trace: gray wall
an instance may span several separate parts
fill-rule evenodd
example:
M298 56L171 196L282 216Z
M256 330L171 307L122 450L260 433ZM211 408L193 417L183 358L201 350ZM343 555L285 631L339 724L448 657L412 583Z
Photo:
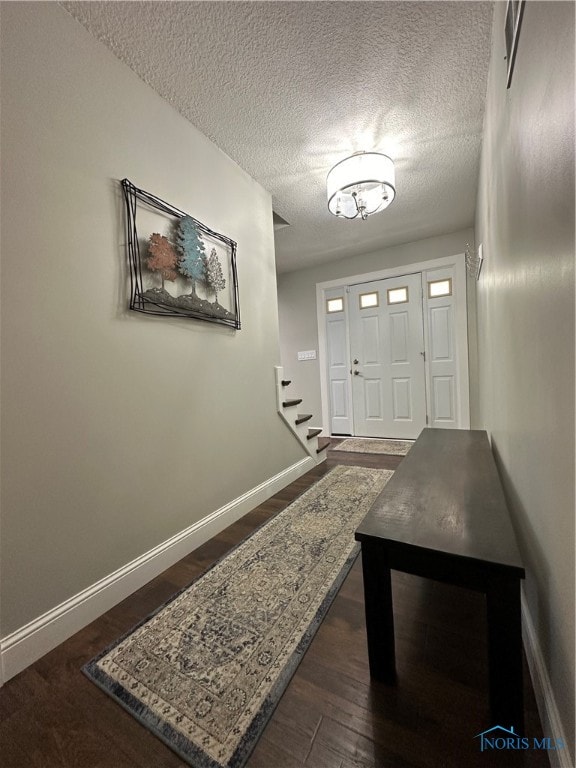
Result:
M280 325L281 358L287 378L292 381L291 392L303 398L307 412L315 414L311 424L321 427L321 407L320 374L318 361L297 361L297 352L314 349L318 352L318 336L316 306L316 284L398 266L451 256L465 251L467 243L474 244L474 231L469 229L441 236L413 242L352 258L336 260L313 268L280 274L278 278L278 298ZM475 405L477 401L475 383L476 330L473 322L469 332L471 387L472 423L475 423ZM474 305L474 283L469 286L469 304ZM470 315L474 321L474 312ZM384 218L385 212L380 215Z
M304 457L304 452L277 416L273 366L280 362L271 202L266 192L91 36L56 3L2 3L2 372L1 627L5 636ZM239 332L193 321L151 318L126 311L125 253L119 180L126 177L236 240L243 329Z
M476 242L484 244L485 266L478 288L478 327L481 417L491 436L511 504L527 570L525 589L526 602L572 754L574 759L574 317L574 3L527 2L525 8L512 86L507 91L503 43L505 3L496 3L476 225Z

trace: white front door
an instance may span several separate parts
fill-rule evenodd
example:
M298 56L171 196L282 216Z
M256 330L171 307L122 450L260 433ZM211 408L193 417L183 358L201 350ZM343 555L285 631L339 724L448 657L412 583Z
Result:
M422 293L420 273L351 286L348 298L350 334L350 346L354 432L357 436L415 439L426 425L426 401Z

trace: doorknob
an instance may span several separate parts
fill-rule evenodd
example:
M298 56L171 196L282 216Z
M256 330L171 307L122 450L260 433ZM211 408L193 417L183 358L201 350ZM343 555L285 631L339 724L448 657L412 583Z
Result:
M355 369L353 372L354 375L356 376L361 375L359 371Z
M354 359L353 362L354 365L358 365L359 364L359 360L358 359Z

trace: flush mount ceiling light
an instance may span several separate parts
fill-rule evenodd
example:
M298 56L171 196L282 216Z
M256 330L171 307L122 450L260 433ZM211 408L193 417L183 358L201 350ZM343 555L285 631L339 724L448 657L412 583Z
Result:
M336 216L351 219L359 217L364 220L369 216L388 207L395 197L395 175L393 161L386 155L374 152L359 152L337 163L329 172L327 178L327 194L329 211Z

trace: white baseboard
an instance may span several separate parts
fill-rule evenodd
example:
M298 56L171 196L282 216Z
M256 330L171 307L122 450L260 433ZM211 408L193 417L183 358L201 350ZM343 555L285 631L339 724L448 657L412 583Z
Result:
M128 596L257 506L314 467L316 462L310 457L306 457L149 551L4 638L0 639L0 666L4 683Z
M533 685L544 736L549 737L556 743L562 742L566 746L560 750L549 750L548 752L551 768L574 768L574 758L571 753L572 745L567 741L548 673L528 606L524 594L522 594L522 617L524 646Z

